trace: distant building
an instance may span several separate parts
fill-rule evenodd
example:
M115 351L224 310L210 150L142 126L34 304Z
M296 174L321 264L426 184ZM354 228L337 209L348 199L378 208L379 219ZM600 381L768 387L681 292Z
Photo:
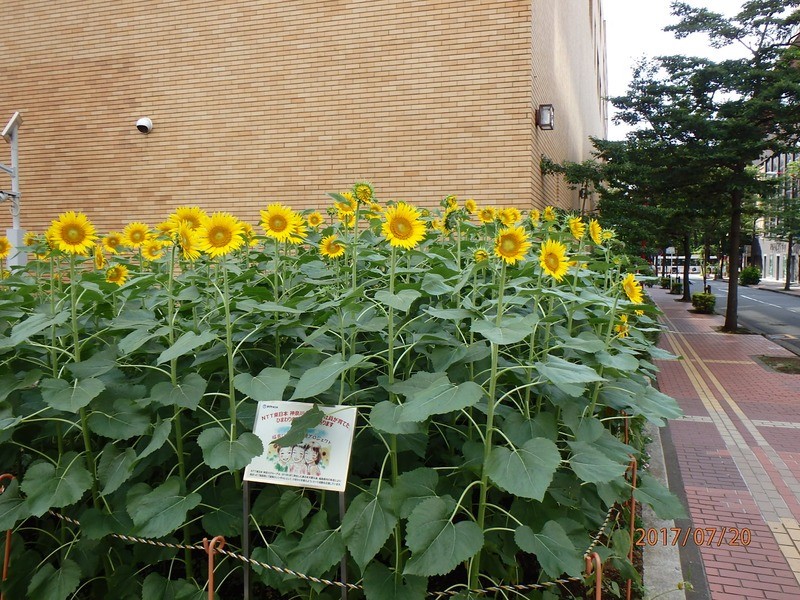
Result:
M539 157L579 162L590 158L590 136L604 138L607 130L605 29L600 0L488 0L477 2L442 0L255 0L204 2L137 0L58 2L41 0L5 0L2 11L10 16L0 44L3 65L0 121L19 110L25 119L19 135L23 227L40 232L61 210L83 210L104 231L135 219L155 223L180 204L197 204L208 210L227 210L255 224L259 209L276 200L300 208L327 207L325 192L347 189L357 179L372 181L381 200L401 199L432 206L449 193L493 205L581 207L579 196L558 177L540 175ZM538 129L534 117L540 105L553 105L556 119L552 130ZM152 120L152 132L143 135L134 126L142 116ZM0 232L11 220L0 204Z
M758 219L755 225L756 234L754 238L760 252L760 264L754 264L762 270L762 278L772 280L785 281L788 256L788 239L785 235L780 238L776 237L774 233L777 227L780 215ZM777 194L786 202L798 206L800 202L800 180L796 177L786 177L789 163L800 161L800 153L791 153L777 154L767 158L761 163L760 168L765 177L780 177L784 179ZM796 231L793 237L790 267L790 282L800 282L800 274L798 270L800 263L800 240ZM758 252L752 252L754 259L758 262L759 258Z

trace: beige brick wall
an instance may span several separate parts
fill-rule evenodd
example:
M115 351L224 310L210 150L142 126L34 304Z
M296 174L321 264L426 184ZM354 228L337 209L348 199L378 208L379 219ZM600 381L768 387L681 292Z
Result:
M602 135L605 127L596 84L595 56L605 56L598 29L600 0L455 1L387 0L223 0L217 1L95 0L55 3L48 0L5 0L3 12L11 17L13 31L0 38L0 122L19 109L25 121L19 132L23 228L41 231L59 211L84 210L102 231L135 219L155 223L180 204L198 204L209 210L229 210L255 224L259 208L275 200L301 207L326 207L325 192L344 189L360 177L372 181L382 199L403 199L431 205L450 193L488 203L528 206L557 201L567 207L575 203L565 186L541 181L537 158L543 152L557 160L587 158L586 135ZM532 127L534 107L543 101L556 104L557 130L545 133ZM155 126L150 135L139 134L133 125L140 116L150 116ZM0 205L0 231L11 224L7 207Z

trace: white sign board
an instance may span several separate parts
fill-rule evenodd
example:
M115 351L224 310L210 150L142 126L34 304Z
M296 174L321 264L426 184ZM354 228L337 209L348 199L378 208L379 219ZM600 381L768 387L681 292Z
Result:
M318 407L326 415L320 424L307 430L304 438L299 444L279 448L273 442L287 433L293 420L312 408L313 404L287 401L259 402L253 431L261 440L265 449L262 455L254 458L245 469L244 479L250 481L337 491L345 491L353 437L356 424L356 408L343 406Z

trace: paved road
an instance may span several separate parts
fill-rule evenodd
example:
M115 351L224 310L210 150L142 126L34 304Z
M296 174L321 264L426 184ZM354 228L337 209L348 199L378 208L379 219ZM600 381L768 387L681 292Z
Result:
M800 297L749 287L739 286L739 294L738 317L740 325L753 331L764 335L800 355ZM728 289L727 282L709 280L712 291L717 297L717 313L725 314ZM692 279L692 292L699 292L702 288L702 279Z

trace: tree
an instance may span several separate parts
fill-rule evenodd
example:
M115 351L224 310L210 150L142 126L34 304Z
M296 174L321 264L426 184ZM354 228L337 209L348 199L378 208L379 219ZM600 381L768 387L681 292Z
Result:
M648 145L655 154L649 161L662 160L672 167L663 175L680 185L681 196L691 203L699 197L726 197L729 220L729 285L725 329L734 332L738 325L738 275L743 205L748 194L763 190L764 184L747 169L767 151L782 152L794 145L800 133L800 119L796 108L800 94L800 48L791 44L797 39L800 22L800 0L751 0L732 18L681 2L672 2L672 13L681 20L667 29L682 38L694 33L706 34L714 48L739 43L747 54L741 59L716 62L701 58L680 56L661 57L638 64L627 95L610 99L620 110L618 120L643 127L628 134L627 144Z

